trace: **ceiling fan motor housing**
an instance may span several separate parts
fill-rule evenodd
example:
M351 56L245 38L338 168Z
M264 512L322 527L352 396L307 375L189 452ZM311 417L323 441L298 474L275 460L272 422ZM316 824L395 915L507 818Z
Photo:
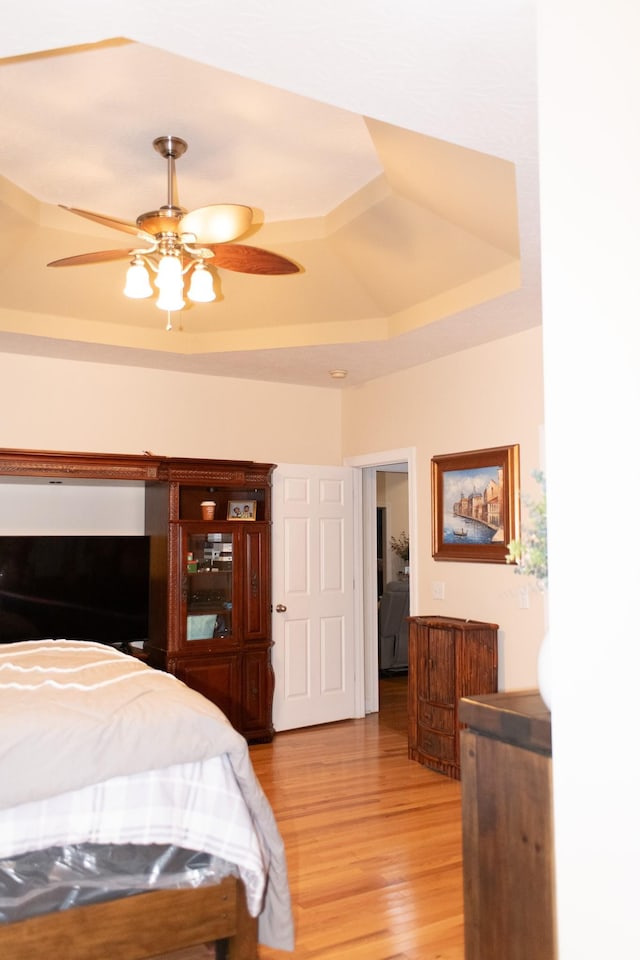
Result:
M156 138L153 142L154 149L165 159L173 158L177 159L184 155L188 148L188 145L186 141L178 137L168 135Z
M152 234L158 239L165 235L168 236L173 235L178 237L179 233L178 224L186 212L184 209L174 206L164 205L158 210L145 213L139 216L136 220L136 224L143 230L148 233Z

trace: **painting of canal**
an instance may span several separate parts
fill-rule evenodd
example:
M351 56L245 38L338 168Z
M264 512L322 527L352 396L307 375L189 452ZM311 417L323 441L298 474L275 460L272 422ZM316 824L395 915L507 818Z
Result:
M436 456L431 459L432 545L432 554L435 560L506 563L508 559L508 544L519 537L519 444Z
M504 524L504 472L502 466L486 466L477 468L444 471L442 475L443 485L443 519L442 536L444 544L501 544L505 543Z

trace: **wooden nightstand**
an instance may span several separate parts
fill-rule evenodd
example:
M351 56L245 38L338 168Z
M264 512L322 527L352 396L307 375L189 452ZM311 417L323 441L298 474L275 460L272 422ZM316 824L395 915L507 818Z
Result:
M463 698L459 705L459 720L468 726L461 733L465 939L465 960L552 960L556 957L552 798L551 724L550 715L536 690Z
M490 693L497 690L497 624L435 616L409 617L408 727L409 758L454 778L460 779L460 754L458 705L460 698L472 694Z

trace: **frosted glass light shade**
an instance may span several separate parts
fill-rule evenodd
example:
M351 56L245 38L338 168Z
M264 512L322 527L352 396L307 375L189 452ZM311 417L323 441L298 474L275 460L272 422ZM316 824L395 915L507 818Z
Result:
M155 306L164 311L180 311L185 304L183 297L183 273L181 263L177 256L165 255L160 260L155 283L161 292Z
M150 283L148 271L141 260L134 260L129 267L127 272L125 286L123 292L127 297L135 299L143 299L153 295L153 290Z
M216 295L213 286L213 277L209 270L205 268L204 264L198 263L195 267L192 276L188 294L189 299L194 302L204 303L215 301Z
M175 256L166 255L161 258L158 267L157 275L155 281L157 287L162 290L168 287L174 290L182 290L183 285L182 272L182 266L180 260Z
M168 288L162 288L159 295L156 305L159 309L169 312L173 311L176 312L180 310L186 305L182 295L182 290L172 290Z

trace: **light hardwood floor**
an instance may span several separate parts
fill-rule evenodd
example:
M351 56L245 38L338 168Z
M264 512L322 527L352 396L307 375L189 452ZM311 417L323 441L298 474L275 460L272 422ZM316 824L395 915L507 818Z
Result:
M406 710L406 678L381 680L381 713L363 719L278 734L272 744L251 746L253 765L275 812L286 845L297 935L295 954L260 947L260 960L395 960L463 960L463 923L461 809L460 784L407 759ZM179 960L198 960L206 955L184 951Z

